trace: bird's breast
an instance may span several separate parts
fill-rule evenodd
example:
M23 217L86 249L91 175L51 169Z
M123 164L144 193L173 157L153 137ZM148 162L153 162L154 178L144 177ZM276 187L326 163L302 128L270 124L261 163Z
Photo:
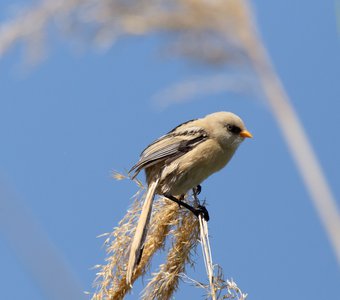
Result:
M181 195L186 193L191 189L202 183L207 177L223 168L231 158L235 151L234 149L223 149L215 140L207 140L206 142L202 143L184 155L175 160L163 169L161 176L160 187L162 193L169 193L173 195Z

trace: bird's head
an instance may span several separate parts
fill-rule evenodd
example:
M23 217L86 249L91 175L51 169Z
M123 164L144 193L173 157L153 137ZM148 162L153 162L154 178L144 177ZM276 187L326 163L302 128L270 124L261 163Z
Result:
M230 112L218 112L205 116L206 120L209 125L209 130L211 135L216 138L223 147L228 148L237 148L242 141L246 138L252 138L252 134L247 130L241 118L238 116Z

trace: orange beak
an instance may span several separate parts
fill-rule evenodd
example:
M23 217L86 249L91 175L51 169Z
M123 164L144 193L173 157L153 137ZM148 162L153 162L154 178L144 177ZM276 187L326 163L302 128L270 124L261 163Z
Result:
M253 137L251 133L250 132L246 130L242 130L239 135L244 138L252 138Z

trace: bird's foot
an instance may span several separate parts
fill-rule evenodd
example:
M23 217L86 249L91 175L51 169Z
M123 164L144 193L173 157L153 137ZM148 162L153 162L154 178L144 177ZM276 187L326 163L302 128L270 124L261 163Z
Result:
M195 211L192 211L198 219L199 215L201 215L202 216L204 220L208 222L210 218L209 213L205 206L203 205L199 205L196 207L192 209Z

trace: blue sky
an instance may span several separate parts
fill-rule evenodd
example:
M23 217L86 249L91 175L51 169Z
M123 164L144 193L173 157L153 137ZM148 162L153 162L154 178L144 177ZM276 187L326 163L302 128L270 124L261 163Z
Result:
M156 93L185 79L201 77L211 73L203 68L189 64L180 59L163 59L159 53L162 37L153 36L146 38L124 38L104 53L88 48L80 52L73 49L68 42L58 37L51 37L47 58L35 67L26 69L22 62L22 50L18 47L7 53L0 61L1 98L0 103L0 135L1 139L0 172L1 185L12 206L2 209L0 240L2 299L49 299L36 282L36 277L24 259L30 240L21 211L25 211L37 222L35 231L48 238L49 244L29 250L44 257L44 247L51 247L56 255L70 271L80 290L90 290L95 274L91 267L104 261L105 254L101 239L96 239L97 235L112 230L123 216L136 190L134 183L114 181L109 175L112 170L125 171L135 163L141 150L150 142L181 122L221 110L232 111L240 115L255 138L245 141L227 168L207 180L203 185L202 197L207 199L211 220L209 224L214 262L222 265L226 277L234 279L250 299L328 299L340 294L340 270L325 233L273 117L263 100L252 95L241 95L226 93L199 96L195 101L173 105L161 110L152 100ZM335 5L333 1L285 1L281 3L256 0L254 4L260 29L269 53L314 146L337 202L340 207L339 165L340 140L338 136L340 105L340 59L339 34L336 27ZM183 284L175 299L199 299L203 291ZM191 275L201 281L205 279L202 261L199 257L197 269ZM141 287L138 283L130 299L136 299ZM0 6L5 11L11 1L4 1ZM56 274L50 274L51 281L60 281Z

